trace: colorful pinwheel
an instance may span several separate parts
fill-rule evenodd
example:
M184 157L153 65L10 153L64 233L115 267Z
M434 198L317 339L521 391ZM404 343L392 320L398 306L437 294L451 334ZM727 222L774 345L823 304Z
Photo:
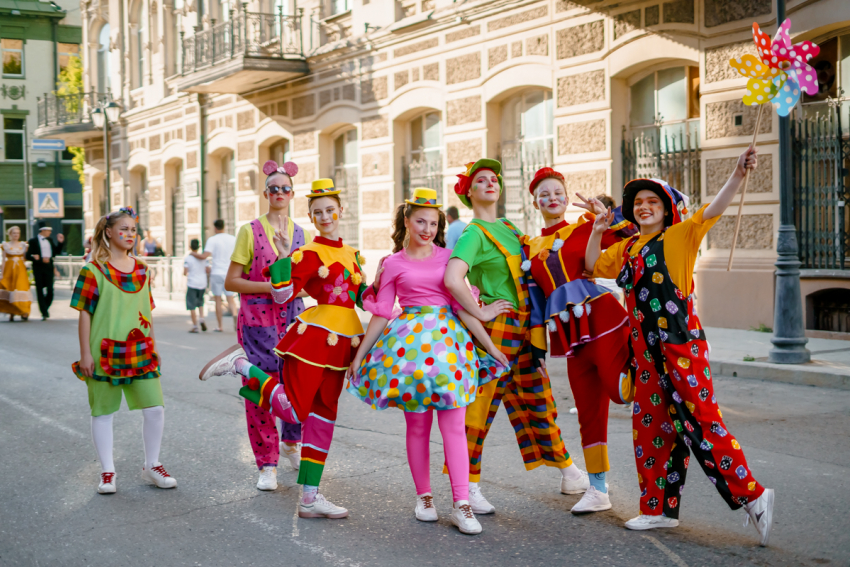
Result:
M787 116L800 98L801 90L812 96L818 93L817 73L808 62L819 54L820 48L809 40L792 45L789 33L791 23L790 19L786 19L779 27L772 41L768 35L761 31L757 23L753 23L753 36L759 56L749 54L730 60L730 65L737 70L739 74L748 78L747 93L742 99L745 104L753 106L771 102L780 116Z

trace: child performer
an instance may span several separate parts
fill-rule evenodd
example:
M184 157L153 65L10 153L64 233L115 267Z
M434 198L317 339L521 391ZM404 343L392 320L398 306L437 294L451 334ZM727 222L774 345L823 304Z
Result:
M609 510L611 506L606 484L606 471L610 470L607 447L607 429L609 401L623 405L631 401L633 384L629 375L628 316L623 307L609 291L584 278L584 253L594 225L584 216L572 225L564 219L567 206L567 196L564 177L552 168L545 167L537 171L530 185L534 207L542 213L545 227L540 236L528 240L525 250L528 259L525 266L547 299L542 321L534 321L532 325L546 325L549 331L550 355L554 357L567 357L568 374L577 409L583 450L591 487L571 510L574 514ZM583 202L573 204L594 213L604 213L605 209L597 199L586 200L577 194ZM607 247L622 240L611 229L604 234L603 246Z
M374 314L347 375L351 379L348 391L377 410L395 406L405 412L407 457L417 492L415 515L421 521L438 521L430 486L429 442L434 410L437 415L453 492L452 522L464 534L479 534L482 529L469 506L468 455L464 424L466 406L475 398L477 387L507 371L508 359L493 344L478 319L458 307L444 285L444 274L451 252L445 248L445 217L432 189L416 188L411 199L397 208L394 226L394 254L383 261L377 298L367 291L363 307ZM499 309L486 307L477 310L486 322L498 314ZM474 347L468 334L467 327L487 350L488 355ZM393 307L397 296L404 313L394 319Z
M638 530L677 526L683 487L691 452L731 509L745 508L760 535L760 545L767 545L772 524L774 492L761 486L753 477L740 445L727 429L713 392L706 339L693 303L693 269L701 241L733 199L748 170L757 167L756 150L751 147L739 157L735 170L713 202L700 208L691 218L683 221L680 213L686 213L687 198L663 181L656 179L636 179L624 186L623 215L640 226L640 234L612 246L600 257L600 238L612 221L611 213L597 216L586 253L586 266L593 267L593 276L614 277L624 290L630 321L634 372L638 377L633 409L633 427L636 461L641 492L639 516L626 522L626 528Z
M338 403L346 372L360 343L363 329L354 307L362 302L362 294L367 287L363 282L358 252L343 243L339 235L339 217L343 210L332 180L320 179L313 182L308 201L310 216L320 235L287 258L289 247L288 235L283 231L275 231L274 239L280 258L270 269L273 300L279 305L289 302L303 289L319 304L301 313L274 350L284 360L282 382L251 363L241 348L234 347L216 357L202 372L201 379L227 374L239 374L247 379L239 394L258 406L269 420L269 412L289 424L302 424L303 441L298 483L304 485L299 511L299 517L345 518L349 511L330 502L317 492L333 435Z
M477 316L480 308L463 279L468 275L470 282L481 290L481 299L500 308L506 301L511 309L484 324L494 343L509 358L512 373L481 387L466 413L467 438L470 449L470 503L475 514L491 514L496 510L481 493L479 486L483 445L493 419L503 398L527 471L544 464L561 469L561 492L569 494L584 493L589 485L587 474L574 465L566 449L556 422L557 412L544 362L546 343L543 328L535 337L531 330L532 300L539 291L524 274L521 265L524 260L519 231L509 220L496 218L497 203L503 186L500 163L496 160L482 159L469 166L454 188L463 204L473 209L474 218L464 231L454 249L445 273L445 285L462 308Z
M284 231L294 251L310 240L309 235L288 216L289 206L293 196L293 178L299 170L294 162L286 162L281 167L272 160L263 165L263 173L267 176L263 195L268 201L268 213L241 227L238 233L229 269L225 277L225 290L239 293L241 306L237 320L237 339L249 361L268 375L279 378L283 360L274 355L274 347L295 319L304 309L303 299L297 298L287 305L276 305L272 300L270 279L266 270L277 260L279 253L273 238L276 230ZM246 400L245 405L247 428L257 467L260 471L257 489L270 491L277 488L277 469L281 448L296 470L300 464L301 425L284 423L281 432L282 448L278 443L278 433L274 420L269 418L268 414ZM249 378L243 377L243 386L247 384ZM290 254L288 248L282 256Z
M113 415L119 410L123 394L130 410L142 409L145 459L142 471L142 479L160 488L175 488L176 482L158 461L164 426L163 397L160 382L159 356L156 352L151 312L154 306L150 291L147 265L129 255L136 241L136 214L131 208L123 208L101 218L96 225L92 241L93 261L82 268L72 296L71 307L80 311L79 321L80 361L72 365L75 375L86 382L92 418L91 422L92 436L102 470L98 493L105 494L116 493L116 475L113 460Z

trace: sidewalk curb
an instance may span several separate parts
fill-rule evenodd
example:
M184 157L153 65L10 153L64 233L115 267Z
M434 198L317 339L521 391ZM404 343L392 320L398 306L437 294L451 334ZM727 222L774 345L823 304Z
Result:
M813 386L850 390L850 372L832 367L823 366L816 363L804 365L784 365L761 362L750 362L714 360L710 362L713 375L718 375Z

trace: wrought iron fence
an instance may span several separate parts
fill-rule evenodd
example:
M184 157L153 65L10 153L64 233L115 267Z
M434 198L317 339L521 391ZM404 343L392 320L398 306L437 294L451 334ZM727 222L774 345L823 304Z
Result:
M795 223L797 230L800 260L804 269L830 269L845 270L850 268L850 207L846 206L850 198L850 141L842 130L840 106L832 105L813 115L792 121L793 181Z
M636 132L624 132L622 145L623 177L626 182L636 178L656 178L663 179L690 199L690 208L693 212L700 206L701 193L699 133L691 129L688 124L683 124L677 132L671 132L671 126L658 127L643 129Z
M282 59L304 59L301 29L301 15L283 15L280 8L278 14L251 12L247 12L247 4L242 4L242 8L239 12L231 11L228 21L216 23L214 19L208 29L196 29L196 33L187 37L181 31L182 61L181 74L189 73L238 56L247 56Z
M344 210L339 225L339 234L345 243L355 248L359 248L359 168L341 165L332 168L330 176L334 181L334 186L338 189L343 189L339 195L342 206Z
M419 187L425 187L436 190L438 195L438 200L442 200L442 185L443 179L442 156L438 154L435 155L431 154L428 159L424 159L420 161L413 160L408 163L402 157L402 168L403 176L402 183L403 193L402 198L403 200L411 198L412 190Z
M537 235L542 225L542 217L533 206L533 199L528 189L531 181L536 171L543 167L551 166L553 162L553 146L551 140L543 143L525 144L520 140L513 142L503 142L500 149L500 160L502 164L502 174L504 185L504 210L502 214L523 230L525 234Z
M39 128L80 124L91 122L90 112L99 105L108 103L112 100L110 92L100 93L93 90L83 93L60 95L53 93L45 93L43 97L37 97L37 119Z

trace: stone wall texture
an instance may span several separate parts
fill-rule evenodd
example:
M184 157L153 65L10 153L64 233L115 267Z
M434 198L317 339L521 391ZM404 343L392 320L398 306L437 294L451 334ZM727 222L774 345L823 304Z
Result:
M439 42L438 38L434 37L424 41L399 48L393 51L393 57L397 58L402 57L428 49L430 49L437 46Z
M479 78L481 74L481 56L480 52L474 52L454 58L446 60L446 84L450 85Z
M473 138L446 143L448 167L457 167L462 166L469 162L479 159L483 154L482 142L481 138Z
M673 0L675 1L663 3L663 17L664 23L694 23L694 0Z
M237 216L238 221L243 222L250 221L256 218L256 211L257 207L255 201L244 201L238 203L237 210L238 211Z
M301 131L294 132L293 137L293 149L296 151L301 151L315 148L315 132L312 130L303 130Z
M353 84L346 84L342 86L342 96L343 100L355 101L356 97L356 86Z
M238 191L254 191L256 185L255 181L256 177L255 171L251 170L238 173Z
M361 137L363 140L367 140L389 136L389 131L388 120L386 116L382 116L378 115L362 119L361 124Z
M706 195L716 195L726 182L734 169L738 157L710 159L705 161L706 177ZM758 168L749 174L747 193L769 193L773 191L773 181L772 154L765 154L758 157ZM737 203L739 198L732 202Z
M557 31L556 38L556 49L557 59L565 59L599 51L604 48L604 20L598 20L589 23L568 28Z
M367 250L391 250L393 245L391 237L391 229L388 227L384 228L366 228L362 229L363 239L363 248Z
M604 119L558 125L558 155L567 155L601 151L606 150L606 129Z
M332 101L333 91L329 89L319 92L319 109L331 103Z
M423 80L440 81L439 63L431 63L423 66Z
M511 58L522 57L523 53L523 43L520 41L511 43Z
M730 79L741 78L737 72L729 63L730 59L737 58L749 53L755 55L756 51L753 41L747 39L747 41L730 44L708 49L705 50L706 67L705 72L705 79L707 83Z
M192 141L196 140L197 136L197 124L186 124L186 141Z
M508 60L508 47L506 43L505 45L496 46L488 49L488 70Z
M303 218L308 216L309 212L308 203L307 199L292 199L292 216L299 218Z
M569 172L564 174L566 185L568 202L575 202L575 194L580 193L587 198L591 196L595 196L607 193L607 179L606 170L591 170L587 171Z
M460 99L450 100L447 104L447 122L448 126L453 126L480 121L482 117L482 105L480 96L473 96Z
M660 24L660 8L658 5L646 7L644 13L644 25L648 27Z
M148 142L148 149L151 151L156 151L160 149L161 145L161 136L157 134L157 135L149 137ZM118 157L115 152L113 145L112 158L114 159Z
M151 211L149 214L149 219L150 225L156 227L160 227L164 226L164 211Z
M391 212L390 193L388 190L377 190L375 191L364 191L361 193L362 197L362 207L364 212L368 212L370 214Z
M616 39L640 27L640 10L635 10L633 11L617 15L614 18L614 38Z
M186 154L186 169L195 169L198 165L198 153L195 151L191 151ZM252 146L253 149L253 143Z
M276 114L280 116L288 116L288 100L284 100L277 103L276 110Z
M408 69L403 71L397 72L394 75L394 89L399 89L406 85L409 81L409 73Z
M306 162L304 163L299 163L299 171L293 183L309 183L318 178L316 164L315 162Z
M303 118L315 114L315 97L312 93L307 95L296 97L292 99L293 117L295 119Z
M528 38L526 40L526 55L531 56L549 56L549 47L548 34L544 35Z
M237 159L238 161L250 159L254 158L254 141L244 141L237 144Z
M490 21L487 26L489 31L491 32L544 17L548 16L548 6L543 6L523 12L520 12L509 16Z
M186 209L186 224L199 224L199 207L191 207Z
M465 28L458 31L447 33L445 37L445 43L449 43L460 40L479 35L480 33L480 26L477 25L473 26L469 26Z
M773 238L773 214L743 214L736 248L756 250L770 250L774 249ZM709 248L730 249L737 215L723 215L708 233L708 240Z
M375 153L363 154L361 157L362 176L367 177L385 175L389 175L390 165L389 152L377 152Z
M253 109L237 113L237 130L243 130L250 129L254 127L254 113Z
M160 185L156 185L154 186L150 186L149 191L149 201L158 201L162 199L163 195L162 186Z
M162 162L159 160L154 160L150 162L149 173L150 177L154 177L162 175Z
M361 81L361 103L365 104L386 98L388 95L388 81L386 76L382 77Z
M753 18L771 13L772 0L704 0L704 23L706 27L712 27L734 21Z
M706 104L706 115L705 119L707 139L712 139L735 136L752 136L755 126L756 117L759 111L757 107L748 106L739 98L734 100ZM766 103L760 123L759 133L770 133L772 129L772 107ZM734 117L741 114L743 118L741 126L735 126Z
M605 71L600 69L595 71L558 78L557 83L557 107L564 107L605 100Z

